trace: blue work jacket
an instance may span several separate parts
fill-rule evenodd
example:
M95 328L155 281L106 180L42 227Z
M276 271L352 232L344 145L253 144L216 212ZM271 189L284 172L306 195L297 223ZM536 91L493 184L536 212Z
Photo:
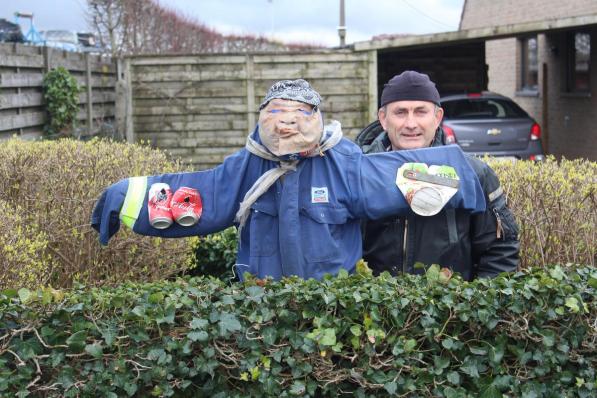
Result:
M322 278L325 273L336 274L344 267L351 274L362 255L360 220L411 214L410 208L395 182L399 167L406 162L449 165L455 168L460 178L460 188L445 206L466 209L472 212L484 211L486 206L484 195L477 177L458 146L451 146L365 155L357 145L345 138L322 155L300 160L295 170L284 175L252 205L250 215L242 231L239 241L236 270L240 277L247 271L259 278L270 277L276 279L293 275L305 278ZM243 149L224 159L222 164L210 170L196 172L168 174L147 177L147 188L158 181L169 184L173 192L180 186L196 188L202 196L203 212L198 223L190 228L174 224L167 229L159 230L151 227L148 220L147 194L132 229L139 234L166 237L178 237L210 234L235 225L235 215L245 194L258 178L270 169L278 167L279 163L261 158ZM91 222L100 233L100 241L105 244L118 227L115 213L121 209L128 184L126 179L109 187L97 203ZM259 139L255 131L254 138Z

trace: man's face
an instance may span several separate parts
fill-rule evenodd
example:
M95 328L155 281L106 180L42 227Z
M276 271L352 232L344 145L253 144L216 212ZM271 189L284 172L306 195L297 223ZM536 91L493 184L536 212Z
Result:
M259 120L259 131L260 137L264 145L275 155L280 156L295 153L300 153L308 151L314 148L320 140L323 130L323 125L321 115L319 111L314 109L311 105L296 101L281 99L273 99L260 111Z
M378 113L379 120L383 128L388 134L393 150L408 149L414 149L428 147L434 139L435 133L443 117L443 109L435 106L432 102L424 101L395 101L386 105L385 109L381 108Z

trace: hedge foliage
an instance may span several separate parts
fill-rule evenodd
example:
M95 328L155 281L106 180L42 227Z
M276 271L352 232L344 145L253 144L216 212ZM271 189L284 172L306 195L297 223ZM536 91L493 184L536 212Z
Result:
M72 140L39 141L35 142L14 139L2 142L0 149L0 212L0 287L32 287L50 284L56 287L70 286L73 280L90 285L111 284L128 280L147 281L161 279L178 273L185 268L192 253L189 240L162 240L155 238L144 238L133 234L124 227L107 247L100 247L97 234L90 226L90 217L93 206L103 189L122 178L130 176L155 174L180 170L180 166L168 160L164 154L143 146L95 140L85 143Z
M595 265L597 254L597 175L597 162L581 159L571 160L563 159L559 161L550 156L543 162L518 161L513 163L498 161L488 161L496 172L507 195L509 205L515 215L521 229L520 233L521 249L520 263L523 268L537 265L546 266L550 264L578 263Z
M288 279L278 282L254 280L229 285L217 279L199 278L147 284L124 284L116 288L75 289L65 292L52 289L5 291L0 294L0 396L94 397L103 396L253 397L272 396L329 397L352 395L359 397L398 396L421 397L591 397L597 392L597 271L594 267L533 269L488 280L464 281L433 265L425 276L403 275L395 279L386 273L377 278L364 274L348 275L344 272L321 281Z

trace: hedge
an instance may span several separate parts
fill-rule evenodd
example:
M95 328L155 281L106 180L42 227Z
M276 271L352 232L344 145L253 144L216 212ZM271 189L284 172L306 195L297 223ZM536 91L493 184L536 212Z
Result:
M90 227L90 218L93 205L104 188L121 179L133 175L148 175L182 170L181 166L167 159L165 154L145 146L95 140L86 143L67 139L51 141L26 141L12 139L1 143L0 152L0 212L0 287L36 287L50 284L56 287L66 287L77 281L90 285L114 284L127 280L149 281L165 278L179 273L186 268L192 255L191 244L188 239L168 240L141 237L123 228L107 247L100 247L97 233Z
M366 274L328 276L323 281L290 279L277 282L250 279L244 283L227 284L215 278L198 278L141 284L128 283L115 288L59 290L5 290L0 297L0 396L94 397L99 396L256 397L408 396L413 397L591 397L597 392L597 307L596 303L597 271L592 267L534 269L468 283L433 265L424 276L402 275L396 279L386 274L376 278Z

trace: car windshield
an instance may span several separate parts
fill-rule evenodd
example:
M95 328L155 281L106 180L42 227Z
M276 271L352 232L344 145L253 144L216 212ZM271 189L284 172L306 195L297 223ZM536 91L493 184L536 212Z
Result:
M442 101L442 107L444 110L446 118L461 119L510 118L519 118L528 117L527 113L516 104L506 99L492 98L466 98L462 99Z

